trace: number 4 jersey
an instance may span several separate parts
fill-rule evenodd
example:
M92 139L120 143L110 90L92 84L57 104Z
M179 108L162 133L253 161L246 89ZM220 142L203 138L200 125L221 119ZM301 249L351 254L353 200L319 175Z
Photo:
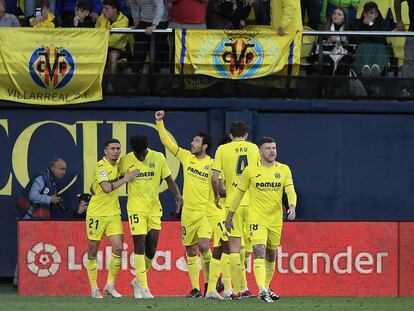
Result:
M216 152L212 169L223 173L226 181L226 206L230 206L234 192L240 180L243 171L249 164L257 165L260 158L260 154L257 145L243 140L233 140L232 142L219 146ZM248 195L244 195L241 205L249 205L249 199Z

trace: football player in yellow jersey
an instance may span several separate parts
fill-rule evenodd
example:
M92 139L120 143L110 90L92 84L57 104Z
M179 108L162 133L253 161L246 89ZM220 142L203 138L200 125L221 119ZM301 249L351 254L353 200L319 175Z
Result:
M201 297L199 281L199 273L197 252L199 251L201 255L201 261L205 280L213 279L214 281L210 283L208 298L223 299L215 290L215 285L221 269L221 265L220 258L210 258L212 257L209 245L213 229L207 218L207 210L216 210L211 182L213 160L208 154L212 144L210 135L201 131L196 135L191 143L191 151L182 148L172 141L168 135L163 123L164 111L156 111L155 116L158 131L161 141L171 153L179 159L183 166L184 183L183 190L183 198L184 202L181 220L182 230L182 240L186 250L189 275L192 287L193 288L187 296L192 298ZM223 223L220 224L224 230ZM208 276L211 272L212 277Z
M121 253L123 249L123 228L121 218L121 211L118 198L118 188L138 175L138 170L127 171L123 177L119 178L117 162L121 152L121 147L120 142L116 139L110 139L105 143L104 156L95 166L94 171L94 177L92 186L93 194L88 206L86 218L86 228L88 240L88 248L87 271L92 291L91 298L103 298L97 285L97 262L96 258L100 242L104 235L108 236L112 246L112 256L109 265L109 271L105 293L115 298L123 297L116 290L114 285L121 263Z
M266 302L272 302L279 298L270 288L270 283L273 277L275 266L276 251L280 243L283 220L283 208L282 199L283 193L287 194L289 206L287 214L289 220L294 220L296 215L296 206L297 198L290 169L287 165L276 161L276 157L277 153L275 140L270 137L262 137L260 144L261 162L257 165L253 164L248 166L243 172L241 179L234 194L229 213L226 220L226 227L229 231L233 230L233 217L246 191L250 193L249 214L249 220L250 236L253 247L254 257L254 274L259 290L259 299Z
M160 181L165 180L170 191L174 194L178 212L182 205L182 201L181 194L177 185L171 176L171 172L167 165L165 157L161 152L157 152L148 148L148 140L147 136L137 135L130 138L130 145L133 151L122 157L119 163L119 168L122 173L132 169L137 169L139 172L136 178L128 182L128 196L127 209L130 229L134 244L134 263L136 276L131 283L135 298L143 298L145 299L154 298L148 287L147 278L147 270L149 270L156 252L161 226L162 207L159 200Z
M231 142L218 147L215 157L215 161L213 165L213 186L216 204L219 206L218 202L220 198L219 191L219 176L223 172L226 182L226 205L227 209L232 201L235 190L245 167L252 163L257 164L260 158L260 154L257 145L247 141L248 133L248 127L246 123L242 121L234 121L230 127L230 132ZM241 299L242 295L248 297L252 294L248 291L245 273L244 262L245 257L241 247L245 228L245 222L247 221L248 203L248 196L246 196L241 203L241 207L234 217L234 230L228 233L228 251L225 247L224 252L229 254L230 268L233 290L225 293L225 298Z

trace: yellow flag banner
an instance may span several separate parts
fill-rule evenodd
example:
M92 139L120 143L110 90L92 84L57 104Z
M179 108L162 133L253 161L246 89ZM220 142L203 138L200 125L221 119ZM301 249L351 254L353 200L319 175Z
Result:
M219 78L234 79L242 79L257 78L275 74L282 75L297 75L300 63L301 38L302 32L290 33L280 37L273 29L262 27L264 28L251 28L240 30L175 30L175 39L176 52L175 59L175 73L182 74L202 74Z
M14 28L0 28L0 99L29 104L46 105L55 105L83 103L102 99L102 80L107 54L109 35L109 31L105 29L92 29L64 28L52 29Z

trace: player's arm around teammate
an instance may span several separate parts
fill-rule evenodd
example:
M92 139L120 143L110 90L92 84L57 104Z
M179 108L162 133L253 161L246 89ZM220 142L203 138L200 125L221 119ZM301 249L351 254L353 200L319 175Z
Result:
M91 296L94 298L103 298L97 285L97 263L96 258L100 242L105 235L108 236L112 246L112 256L110 261L108 279L105 288L106 293L116 298L122 297L115 289L114 285L116 277L120 267L121 255L123 248L123 232L119 202L117 189L137 176L138 170L127 171L123 177L119 178L117 166L117 161L121 152L121 146L119 141L115 139L110 139L105 143L104 158L97 163L94 170L93 195L89 204L87 212L86 225L88 240L88 251L87 270L92 292Z

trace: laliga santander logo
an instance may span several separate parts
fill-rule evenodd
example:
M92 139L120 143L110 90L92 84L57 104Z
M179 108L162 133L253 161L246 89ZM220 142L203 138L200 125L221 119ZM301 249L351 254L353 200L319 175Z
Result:
M226 32L227 37L218 44L213 54L213 63L216 69L217 73L225 78L232 79L246 79L257 73L263 62L263 49L260 43L254 38L258 33L244 32L237 31L239 32Z
M75 69L75 62L70 52L66 48L48 47L39 47L32 54L29 61L29 70L32 80L39 86L46 89L59 89L65 86L72 79Z
M56 274L59 268L59 264L61 263L61 256L54 245L40 242L33 246L31 250L28 251L27 256L27 266L29 270L40 278L47 277Z

